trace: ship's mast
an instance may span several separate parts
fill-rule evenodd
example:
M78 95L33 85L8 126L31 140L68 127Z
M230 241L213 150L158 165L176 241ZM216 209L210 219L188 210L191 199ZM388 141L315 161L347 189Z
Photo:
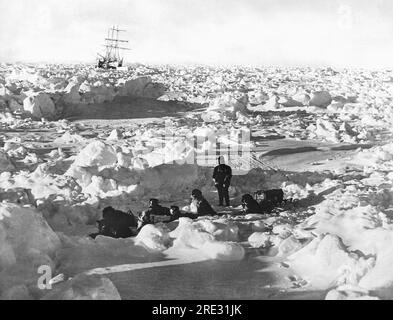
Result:
M120 61L120 50L130 50L129 48L121 47L119 47L119 43L128 43L128 41L126 40L119 39L119 32L124 32L127 30L121 30L117 25L116 29L114 26L108 30L108 37L104 40L106 40L106 57L107 61Z

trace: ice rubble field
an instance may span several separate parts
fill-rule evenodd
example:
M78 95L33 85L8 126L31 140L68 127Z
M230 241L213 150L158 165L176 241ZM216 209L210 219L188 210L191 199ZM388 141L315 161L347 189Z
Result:
M373 299L393 297L393 226L391 219L393 212L393 144L387 140L393 120L393 72L385 71L257 68L157 67L137 66L126 72L99 72L87 66L31 66L2 64L0 71L0 135L2 142L0 152L0 290L1 299L121 299L116 286L106 277L105 273L139 269L147 265L187 263L212 259L220 261L238 261L246 258L252 250L270 258L277 271L285 269L297 290L324 290L328 299ZM191 189L199 187L215 205L215 196L210 167L191 163L195 158L214 148L208 141L196 146L189 139L214 137L223 143L237 145L236 135L247 131L253 139L240 147L254 148L256 139L271 137L358 145L359 149L350 158L342 160L333 171L317 171L307 167L301 172L285 172L254 168L246 174L234 176L230 193L236 206L242 194L265 188L284 188L286 198L299 199L298 205L289 207L270 216L252 214L244 216L228 212L222 217L200 218L194 221L182 217L178 222L145 226L135 238L117 240L99 236L95 241L85 236L92 230L104 207L110 205L123 210L132 209L134 213L145 208L150 197L156 197L167 203L187 204ZM165 124L154 122L104 131L95 128L89 131L85 124L61 119L77 107L86 110L100 104L111 106L115 101L135 97L171 102L189 111L180 117L166 119ZM37 268L42 265L50 265L53 271L53 289L48 292L37 289ZM372 149L361 149L363 144L372 144ZM162 139L165 134L174 139Z

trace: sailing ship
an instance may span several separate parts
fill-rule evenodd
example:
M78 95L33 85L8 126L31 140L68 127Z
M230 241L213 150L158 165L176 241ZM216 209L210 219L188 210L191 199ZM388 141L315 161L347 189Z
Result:
M98 57L97 66L98 68L107 69L117 69L123 67L124 59L120 54L120 50L131 50L125 47L120 47L119 44L124 43L128 43L128 41L123 39L119 39L119 32L124 32L127 30L120 30L118 26L115 29L114 25L113 27L108 29L108 35L105 39L105 45L106 49L104 55L98 53Z

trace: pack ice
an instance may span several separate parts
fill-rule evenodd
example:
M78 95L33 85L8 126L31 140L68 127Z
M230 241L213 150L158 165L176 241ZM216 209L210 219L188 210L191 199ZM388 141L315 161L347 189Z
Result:
M266 260L281 289L291 292L323 292L325 299L390 299L393 295L392 203L393 199L393 145L390 141L393 120L392 71L343 70L302 68L261 68L243 67L211 68L204 66L136 66L126 71L97 71L89 66L27 65L1 64L0 83L0 285L0 298L8 299L121 299L122 292L106 274L183 264L213 260L219 263L248 263L255 257ZM193 161L215 148L208 138L214 138L224 145L253 151L249 170L233 177L230 193L234 207L215 217L181 218L177 221L145 226L134 239L113 239L101 236L93 240L86 236L94 230L103 208L110 205L120 210L138 212L146 209L150 197L158 198L167 205L176 204L189 210L191 189L199 188L214 206L217 194L211 178L213 163ZM243 216L237 208L243 193L282 187L287 199L292 198L297 205L287 206L271 215L253 213ZM37 289L37 269L42 264L52 268L53 289L48 292ZM123 108L129 118L109 119L95 112ZM252 140L247 142L235 139L241 133L247 133ZM308 150L309 159L299 156L297 146ZM278 171L269 161L282 163L285 168ZM326 160L316 155L327 150ZM269 145L269 151L262 150L265 144Z

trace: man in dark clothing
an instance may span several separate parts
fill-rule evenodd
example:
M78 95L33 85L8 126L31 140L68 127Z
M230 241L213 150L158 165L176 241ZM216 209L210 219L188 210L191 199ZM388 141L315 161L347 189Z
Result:
M192 200L192 204L197 208L197 216L215 215L217 214L206 199L203 196L201 191L195 188L192 192L191 196Z
M220 156L218 160L219 165L214 168L213 177L214 182L216 187L218 191L219 199L219 206L223 206L223 201L225 198L226 206L230 206L229 194L229 188L232 176L232 171L231 167L225 164L224 157Z

